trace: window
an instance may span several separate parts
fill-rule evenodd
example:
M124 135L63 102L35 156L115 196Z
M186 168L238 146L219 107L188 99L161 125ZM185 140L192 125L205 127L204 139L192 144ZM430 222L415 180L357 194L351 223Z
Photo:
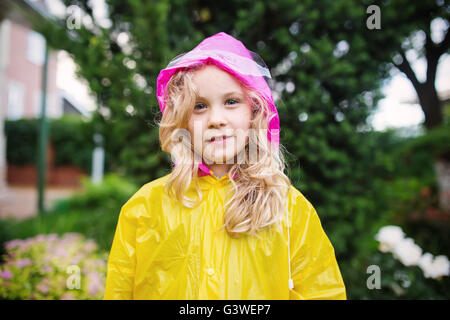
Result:
M8 85L7 100L7 120L16 120L22 118L24 111L24 102L25 90L24 86L20 83L15 81L10 81Z
M39 66L41 66L44 64L45 54L45 48L46 44L45 39L42 35L32 30L31 30L28 35L27 42L27 46L26 55L28 60L34 63Z

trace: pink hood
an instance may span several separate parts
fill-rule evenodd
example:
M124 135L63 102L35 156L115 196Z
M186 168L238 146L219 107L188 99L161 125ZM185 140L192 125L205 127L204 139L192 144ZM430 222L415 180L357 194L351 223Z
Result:
M270 78L270 73L261 58L255 53L246 49L242 42L224 32L220 32L210 37L206 38L193 49L174 58L165 69L161 70L157 79L157 99L159 103L162 114L165 108L165 88L172 75L179 69L189 67L209 61L213 63L222 69L234 75L237 79L246 84L261 94L268 103L272 114L268 115L269 119L268 139L278 148L279 143L279 116L273 100L272 93L264 77ZM212 173L204 163L199 164L199 176L207 175Z

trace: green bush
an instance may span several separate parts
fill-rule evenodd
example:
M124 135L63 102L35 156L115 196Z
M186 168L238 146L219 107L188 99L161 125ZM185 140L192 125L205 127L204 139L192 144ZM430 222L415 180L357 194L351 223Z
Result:
M448 142L450 141L450 123L446 123L433 129L423 135L410 140L400 151L405 157L410 157L413 153L418 152L426 153L431 155L435 158L440 157L446 159L450 162L450 146Z
M438 210L438 189L433 165L435 156L443 156L448 148L443 143L445 133L441 129L413 138L405 138L381 139L379 145L373 145L381 152L373 160L375 170L366 172L367 179L375 179L377 187L373 189L373 200L379 210L376 216L372 217L366 229L366 237L364 242L358 240L358 249L344 259L340 265L348 291L348 296L353 299L448 299L449 295L448 290L449 281L448 276L440 280L426 279L418 267L406 267L402 265L388 254L380 253L377 249L377 243L374 238L377 229L383 225L392 224L400 225L410 237L414 238L419 246L434 255L443 255L450 256L450 228L448 216ZM374 264L379 265L382 272L382 288L378 290L368 290L365 280L370 276L367 272L367 267ZM356 220L356 215L354 221L349 222L353 231Z
M50 135L55 151L55 166L72 165L81 168L88 172L91 172L92 153L95 146L93 139L94 131L92 123L77 116L65 116L58 119L51 120L50 127Z
M436 182L436 174L434 168L435 157L445 157L450 152L450 148L444 143L446 135L450 139L448 125L437 128L418 137L409 139L402 143L393 154L396 165L395 175L392 180L386 183L385 188L388 196L386 200L390 209L390 221L401 226L416 239L421 246L426 247L428 251L436 254L440 253L450 256L450 248L449 235L450 227L448 213L443 213L438 200L439 188Z
M89 173L91 169L92 154L94 147L93 135L94 133L93 125L91 121L72 115L67 115L56 119L48 119L49 133L49 140L53 145L55 151L54 166L72 165L81 168ZM37 160L40 124L40 119L22 119L11 121L12 120L5 121L5 133L7 137L7 162L11 164L22 165L35 165Z
M372 265L378 266L380 269L381 286L379 289L375 288L365 290L361 298L364 299L376 299L391 300L404 299L408 300L413 299L431 299L436 300L445 299L449 299L448 285L450 285L450 281L448 276L440 279L426 278L421 269L417 266L406 267L399 261L395 259L391 253L387 253L377 252L371 256L370 260L367 261L366 268ZM370 277L372 273L366 271L366 278Z
M0 221L0 263L2 263L2 259L5 252L4 246L2 244L7 241L11 239L12 239L11 230L7 223L1 223L1 219Z
M368 293L371 298L386 299L448 299L450 295L447 289L450 283L449 275L450 267L448 257L442 252L431 253L428 246L422 246L420 242L416 242L417 238L411 238L408 230L406 234L402 228L396 225L389 225L380 229L375 238L379 243L379 252L372 255L368 262L370 265L367 272L372 274L367 281Z
M20 119L15 121L9 120L5 120L4 126L5 134L7 140L6 147L7 163L18 165L32 165L37 163L37 158L38 134L40 125L38 119Z
M56 233L61 235L68 232L75 232L80 233L87 237L95 240L102 250L109 251L111 246L121 207L138 189L135 185L115 174L106 174L102 183L97 185L92 183L88 177L82 178L83 189L82 193L76 194L67 199L57 201L54 207L44 214L23 221L5 220L0 222L0 229L2 224L4 228L9 230L9 239L17 238L21 239L34 236L38 234Z
M392 288L384 290L382 293L369 290L366 285L367 273L367 266L373 264L379 254L374 236L381 226L389 224L398 224L428 252L450 256L449 247L449 220L423 219L418 217L437 215L438 202L437 201L438 189L433 165L435 156L444 154L446 149L443 144L445 134L440 130L419 137L407 138L397 134L395 130L384 132L369 132L361 141L361 145L355 157L359 162L351 162L351 170L346 179L342 179L337 189L331 183L316 194L323 196L323 201L316 201L318 213L321 215L324 227L333 243L347 290L348 299L388 299L397 297ZM441 282L426 281L416 274L406 297L414 297L415 292L424 299L431 297L443 297ZM388 264L389 258L384 255L378 259ZM432 285L428 292L420 287ZM346 170L349 164L345 162L340 167ZM331 215L332 210L336 210L336 214ZM334 209L329 208L335 202Z
M84 299L102 299L105 285L107 253L99 253L97 244L91 239L85 239L82 235L74 233L68 233L59 238L56 234L41 235L23 240L16 239L5 243L6 253L4 257L5 262L0 267L0 299L24 299L49 300L62 299L67 300Z

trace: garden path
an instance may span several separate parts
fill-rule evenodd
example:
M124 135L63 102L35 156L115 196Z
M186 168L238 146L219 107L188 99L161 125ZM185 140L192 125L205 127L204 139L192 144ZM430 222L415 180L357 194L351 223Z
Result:
M0 194L0 219L12 218L20 220L30 218L36 215L37 213L38 192L36 187L32 186L16 186L8 185ZM69 196L76 192L81 190L80 188L68 187L48 187L45 191L45 196L44 205L46 209L49 209L57 199L61 199Z

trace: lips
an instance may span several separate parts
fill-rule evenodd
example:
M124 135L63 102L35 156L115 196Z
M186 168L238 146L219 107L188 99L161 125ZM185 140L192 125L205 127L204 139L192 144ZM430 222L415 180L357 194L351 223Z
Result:
M213 137L209 140L206 141L209 142L215 142L217 143L225 141L227 139L232 137L233 136L228 136L222 135L224 136L219 136Z

